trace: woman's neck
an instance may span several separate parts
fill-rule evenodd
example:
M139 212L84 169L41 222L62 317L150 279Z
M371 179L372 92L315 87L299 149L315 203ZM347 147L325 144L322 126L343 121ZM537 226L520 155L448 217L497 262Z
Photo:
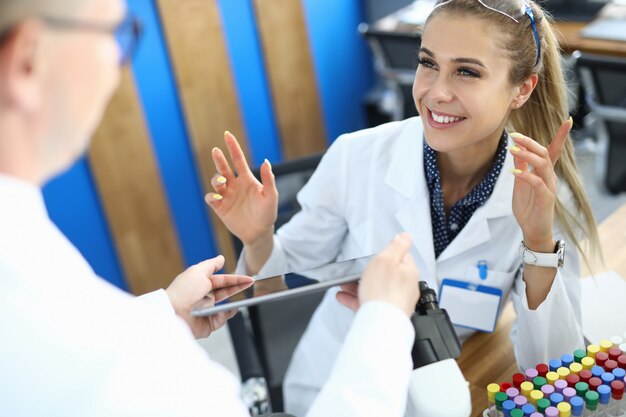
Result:
M439 169L441 182L444 194L444 205L447 212L457 202L467 195L470 191L478 185L489 171L493 165L494 157L497 151L502 131L503 130L499 130L491 137L481 141L471 146L453 152L439 153L437 155Z

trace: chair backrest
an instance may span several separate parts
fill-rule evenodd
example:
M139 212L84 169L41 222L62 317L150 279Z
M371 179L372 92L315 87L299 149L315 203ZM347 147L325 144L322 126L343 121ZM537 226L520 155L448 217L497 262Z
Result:
M325 294L321 292L295 298L249 307L247 321L240 315L228 322L242 376L243 383L248 377L257 377L260 370L267 383L273 411L283 411L282 382L293 352L313 313ZM297 193L308 180L321 160L322 153L306 157L275 164L271 167L275 175L279 198L278 218L275 226L277 230L301 209L296 199ZM237 253L241 253L242 243L233 235L233 242ZM258 170L252 172L259 179ZM242 367L247 368L243 372Z
M626 59L604 56L592 55L575 52L576 67L578 75L585 91L585 100L590 109L600 122L602 127L606 132L607 139L605 180L605 184L609 191L616 193L626 190L626 165L623 161L626 157Z
M358 31L367 39L374 56L376 70L389 86L395 90L400 101L398 106L399 111L392 116L397 120L418 115L412 96L412 86L418 62L417 55L421 42L421 36L417 33L406 33L383 31L366 24L361 24Z

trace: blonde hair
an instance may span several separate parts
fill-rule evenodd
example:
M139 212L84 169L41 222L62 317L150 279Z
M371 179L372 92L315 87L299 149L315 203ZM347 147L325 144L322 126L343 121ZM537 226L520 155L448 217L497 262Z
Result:
M498 30L497 42L511 61L509 76L510 82L514 85L519 85L533 74L538 74L538 83L528 101L520 108L512 111L509 116L508 125L511 130L521 132L547 147L561 124L569 117L566 86L561 65L561 57L558 42L551 24L552 20L536 3L530 0L452 0L445 2L439 2L427 20L441 13L453 13L463 17L472 16L485 20ZM595 219L578 173L571 137L568 135L561 155L555 166L555 173L571 190L576 212L570 212L564 203L557 198L555 214L557 221L567 238L573 242L587 265L591 267L590 260L601 259L601 253L598 232ZM539 59L537 60L538 49L530 18L526 15L523 9L526 5L530 6L535 19L540 45ZM591 256L587 256L579 239L581 233L587 240ZM504 12L510 17L490 9L491 8ZM509 18L514 17L519 23Z

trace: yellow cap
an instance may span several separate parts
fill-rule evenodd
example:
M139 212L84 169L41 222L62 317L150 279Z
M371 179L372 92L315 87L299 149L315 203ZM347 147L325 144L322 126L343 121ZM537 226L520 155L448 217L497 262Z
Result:
M521 394L527 397L528 397L531 391L533 391L534 387L534 386L531 382L527 381L525 381L521 383L520 388Z
M551 385L553 385L555 381L559 379L559 376L557 372L551 371L546 374L546 378L547 382Z
M583 369L589 369L589 370L594 366L595 362L595 360L590 357L587 356L587 357L582 358L581 363Z
M609 340L601 340L600 343L599 348L600 346L600 351L604 352L608 352L608 351L613 345L613 343Z
M578 375L581 370L583 369L583 365L579 364L581 363L573 362L569 367L571 373Z
M537 405L537 401L543 398L543 392L539 390L532 390L530 393L529 401L535 406Z
M592 344L587 346L587 356L590 357L595 360L595 355L600 351L600 347L597 345Z
M564 367L559 367L556 372L559 376L560 379L566 379L569 374L570 374L570 370L568 368Z
M490 403L495 403L495 396L499 391L500 393L500 387L497 383L492 383L487 386L488 399Z
M570 417L571 415L571 406L569 403L565 402L561 402L557 404L557 408L559 411L559 417Z

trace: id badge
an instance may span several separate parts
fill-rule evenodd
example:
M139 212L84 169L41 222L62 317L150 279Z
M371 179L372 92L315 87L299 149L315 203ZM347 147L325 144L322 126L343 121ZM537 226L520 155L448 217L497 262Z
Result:
M494 332L503 294L502 289L450 279L443 279L439 293L439 303L440 307L446 310L453 324L460 327L468 328L490 333Z

